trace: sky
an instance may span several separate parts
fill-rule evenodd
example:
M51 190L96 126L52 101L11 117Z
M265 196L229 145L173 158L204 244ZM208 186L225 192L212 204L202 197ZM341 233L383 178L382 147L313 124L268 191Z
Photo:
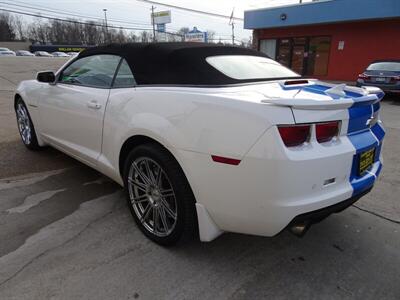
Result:
M107 8L108 23L113 25L130 27L133 26L150 28L151 24L150 10L151 4L146 3L136 0L0 0L0 7L16 10L23 10L31 12L40 12L44 15L46 14L57 15L40 9L43 8L57 10L61 13L66 11L78 14L102 19L104 16L103 8ZM158 0L156 1L174 5L226 15L230 16L234 8L234 17L243 18L244 10L292 4L298 3L300 0L193 0ZM231 40L231 29L228 19L202 15L170 8L160 5L156 5L156 11L171 10L172 18L172 23L167 25L167 31L175 31L182 27L187 27L191 28L195 26L202 31L211 30L215 31L217 39L227 40ZM250 38L252 34L250 30L243 29L243 21L235 21L235 34L238 41ZM69 17L60 13L58 16L62 18ZM119 21L130 22L123 24L115 21ZM30 6L36 8L24 8L23 6ZM18 7L14 6L8 4L22 5Z

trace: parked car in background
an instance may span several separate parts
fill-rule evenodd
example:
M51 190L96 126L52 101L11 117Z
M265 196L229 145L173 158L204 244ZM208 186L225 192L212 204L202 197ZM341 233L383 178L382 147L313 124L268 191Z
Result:
M0 48L0 56L14 56L16 55L15 52L10 50L11 49L5 48Z
M67 52L67 53L70 57L74 57L78 55L80 53L78 52Z
M35 54L35 56L42 57L53 57L53 55L45 51L37 51L33 54Z
M366 86L375 86L380 88L386 93L392 94L396 94L400 95L400 60L379 60L371 63L363 73L359 75L357 81L356 85L359 87Z
M200 235L201 241L211 241L225 231L266 236L274 236L287 227L298 236L304 234L311 225L336 212L342 211L371 190L382 168L381 151L385 132L380 120L380 100L385 94L376 87L360 88L334 84L304 78L258 51L236 47L203 43L136 43L121 45L117 44L87 49L64 65L58 72L38 72L36 80L22 81L17 88L14 101L21 138L26 147L34 150L46 145L50 145L78 159L108 176L125 187L127 202L134 219L145 235L156 242L165 245L175 243L181 239Z
M63 52L54 52L52 53L53 57L70 57L69 55Z
M34 54L29 51L25 50L17 50L16 52L16 56L31 56L29 57L35 56Z

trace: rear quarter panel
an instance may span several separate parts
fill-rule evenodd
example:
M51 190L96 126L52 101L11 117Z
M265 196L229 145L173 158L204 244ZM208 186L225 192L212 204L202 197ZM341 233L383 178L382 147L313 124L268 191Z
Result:
M241 159L269 127L277 123L293 124L293 117L290 108L261 104L259 100L264 97L259 94L226 89L166 88L154 88L146 87L142 88L115 89L111 90L106 112L104 123L102 162L107 168L118 170L120 150L123 144L130 136L143 135L153 138L169 149L174 154L174 149ZM180 162L183 166L186 162Z

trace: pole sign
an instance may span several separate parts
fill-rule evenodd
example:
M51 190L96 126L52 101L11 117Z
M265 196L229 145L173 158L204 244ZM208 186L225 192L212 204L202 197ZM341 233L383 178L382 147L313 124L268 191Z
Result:
M156 28L157 32L162 32L163 34L166 30L166 24L156 24Z
M206 42L208 41L208 37L207 32L203 32L198 30L197 27L194 27L192 31L190 31L186 34L185 35L185 41L190 42Z
M164 24L171 23L171 11L161 11L159 12L154 12L151 16L151 18L154 22L154 24Z

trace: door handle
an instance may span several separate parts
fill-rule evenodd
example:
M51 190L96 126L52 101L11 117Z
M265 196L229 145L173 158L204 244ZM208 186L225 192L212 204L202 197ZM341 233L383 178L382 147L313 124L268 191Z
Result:
M103 106L102 105L95 101L89 101L87 104L88 107L94 109L99 109Z

